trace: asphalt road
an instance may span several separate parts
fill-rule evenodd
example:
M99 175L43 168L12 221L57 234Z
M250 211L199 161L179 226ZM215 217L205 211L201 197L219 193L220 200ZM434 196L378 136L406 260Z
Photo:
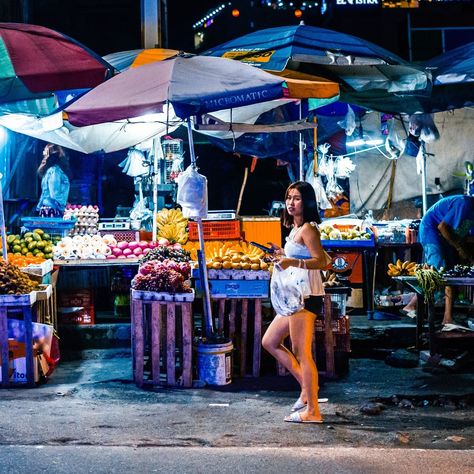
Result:
M298 396L297 385L291 377L266 376L257 378L236 379L228 386L185 389L173 388L138 389L131 378L131 357L119 357L112 351L112 357L62 362L48 383L33 389L0 389L0 473L47 472L51 473L170 472L274 472L435 473L474 473L474 374L429 374L419 369L395 369L378 360L352 359L349 375L340 379L323 381L320 394L330 400L321 406L325 421L323 425L284 424L283 419ZM363 414L360 407L375 400L382 400L384 409L376 415ZM403 403L394 405L388 402L394 394Z
M419 450L327 447L307 448L140 448L117 446L78 446L72 447L40 446L18 446L0 447L1 473L20 474L27 472L63 474L84 474L139 473L222 474L257 473L261 474L281 472L285 473L352 474L410 474L418 472L425 474L466 474L474 472L474 451Z

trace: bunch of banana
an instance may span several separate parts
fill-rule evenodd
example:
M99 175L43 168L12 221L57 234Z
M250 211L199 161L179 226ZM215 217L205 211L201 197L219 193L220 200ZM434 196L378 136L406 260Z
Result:
M205 252L207 260L211 260L215 257L219 257L222 258L226 256L232 257L236 254L241 255L246 255L252 258L257 257L259 258L264 257L265 253L261 250L248 244L244 241L230 240L228 241L205 241ZM197 251L200 247L199 242L188 241L188 243L183 247L190 252L192 260L197 261Z
M157 229L160 230L164 225L168 224L173 223L179 226L186 228L188 221L183 215L181 209L172 209L162 208L157 214Z
M185 244L188 240L189 234L188 236L187 228L188 220L183 215L180 209L168 209L164 208L157 213L157 234L158 238L165 238L172 243L176 243Z
M171 243L176 243L185 244L188 240L189 235L184 225L174 223L169 223L165 224L158 230L157 234L158 238L163 238L167 239Z
M395 264L391 263L388 264L388 269L387 274L390 276L414 276L417 266L416 262L406 261L403 262L398 258Z

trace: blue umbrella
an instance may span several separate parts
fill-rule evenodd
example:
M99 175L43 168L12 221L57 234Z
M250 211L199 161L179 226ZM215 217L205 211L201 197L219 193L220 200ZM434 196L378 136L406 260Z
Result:
M235 39L206 51L204 55L232 58L285 77L297 78L318 76L337 81L341 86L341 100L365 106L365 100L373 108L383 111L385 99L395 100L402 105L405 96L426 95L430 92L429 74L422 68L411 64L392 53L372 43L354 36L326 29L301 25L272 28L257 31Z

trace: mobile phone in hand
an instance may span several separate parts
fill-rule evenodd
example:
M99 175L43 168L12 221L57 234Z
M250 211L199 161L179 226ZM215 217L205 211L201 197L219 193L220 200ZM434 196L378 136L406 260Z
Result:
M251 245L256 247L262 250L267 253L272 254L276 251L271 247L268 247L258 243L251 241L250 244Z

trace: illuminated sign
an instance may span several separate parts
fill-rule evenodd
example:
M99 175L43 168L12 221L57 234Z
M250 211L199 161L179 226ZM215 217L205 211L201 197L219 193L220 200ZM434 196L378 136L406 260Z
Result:
M343 6L377 6L380 4L379 0L336 0L336 5Z

